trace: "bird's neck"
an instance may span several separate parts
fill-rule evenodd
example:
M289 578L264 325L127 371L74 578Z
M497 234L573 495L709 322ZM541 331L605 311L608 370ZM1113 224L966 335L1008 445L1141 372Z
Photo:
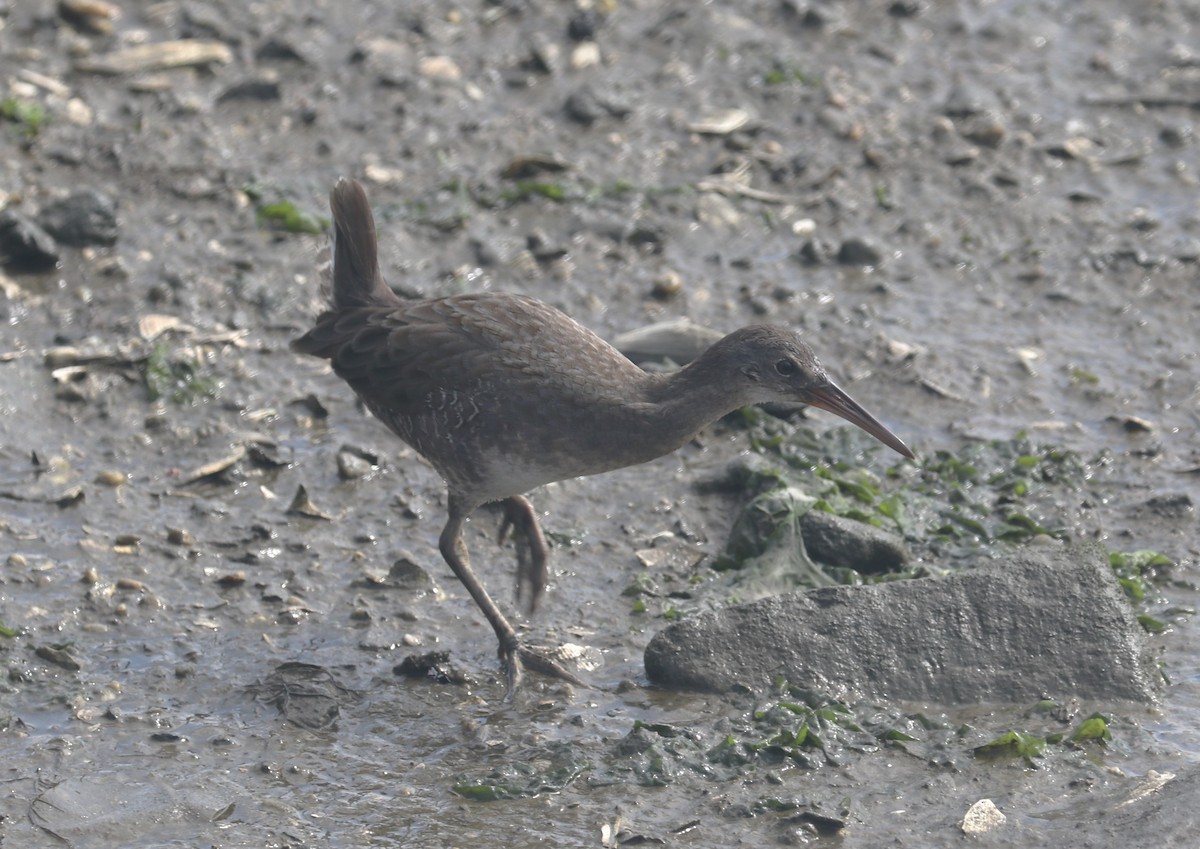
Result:
M683 444L705 426L731 412L754 401L743 397L739 381L731 381L727 365L723 366L720 358L707 352L680 371L659 377L649 388L648 396L657 408L657 418L660 425L679 444Z

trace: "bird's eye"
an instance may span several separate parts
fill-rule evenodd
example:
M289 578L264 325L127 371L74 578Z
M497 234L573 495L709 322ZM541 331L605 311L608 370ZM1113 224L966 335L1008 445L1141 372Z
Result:
M793 361L789 359L781 359L775 363L774 367L777 373L785 377L793 375L797 369L797 364Z

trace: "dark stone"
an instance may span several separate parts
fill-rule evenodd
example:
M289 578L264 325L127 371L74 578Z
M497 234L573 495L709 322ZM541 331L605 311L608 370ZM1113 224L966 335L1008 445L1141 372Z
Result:
M216 102L221 103L236 101L276 101L281 99L281 88L276 80L252 79L243 81L232 85L219 95Z
M580 9L569 20L567 28L568 37L573 40L579 42L593 40L599 27L600 19L594 9Z
M818 510L808 510L799 521L806 550L813 559L829 565L849 567L863 574L884 574L900 570L911 556L902 539L896 535L870 525Z
M446 651L433 651L422 654L407 655L400 663L393 667L394 674L401 677L424 678L440 683L459 685L470 683L469 677L450 661L450 653Z
M559 73L561 69L561 62L557 46L551 42L541 37L535 37L531 45L529 57L521 66L525 69L540 74L546 74L553 75Z
M389 571L388 578L389 583L412 589L433 587L433 581L428 572L418 564L411 554L404 551L393 563Z
M802 27L810 29L821 29L830 24L830 14L827 10L814 7L804 0L781 0L780 7L785 16L795 19Z
M626 104L598 95L589 86L583 86L568 96L564 104L564 113L572 120L585 126L589 126L601 118L607 116L624 119L632 112L632 108Z
M894 0L888 7L888 14L897 18L914 18L918 16L922 13L924 6L921 0Z
M654 746L657 738L643 727L634 727L614 748L614 753L619 757L629 757L642 754Z
M812 266L825 264L831 261L834 254L832 245L823 240L811 239L804 243L796 255L797 259L804 265Z
M471 243L476 262L483 267L498 267L504 263L505 251L495 242L486 238L474 238Z
M1102 548L1090 545L1064 548L1029 548L1013 559L964 574L863 586L823 588L778 596L699 615L668 627L653 637L644 655L647 674L657 685L722 692L741 686L765 690L778 678L843 699L882 698L947 704L1018 703L1049 697L1153 702L1161 681L1141 629Z
M591 89L587 87L583 87L570 94L564 104L564 112L569 119L585 126L590 126L607 113Z
M307 63L303 55L290 44L276 37L270 37L260 45L255 52L255 58L259 61L269 61Z
M876 247L864 239L857 237L851 237L843 242L839 249L836 257L839 264L854 266L877 266L882 262L883 258L882 252Z
M115 203L108 195L95 190L85 189L44 207L39 217L40 224L61 243L76 247L83 247L95 245L110 246L117 242L119 232Z
M0 211L0 259L6 267L12 270L34 272L52 270L59 261L58 245L48 233L27 217L10 209Z

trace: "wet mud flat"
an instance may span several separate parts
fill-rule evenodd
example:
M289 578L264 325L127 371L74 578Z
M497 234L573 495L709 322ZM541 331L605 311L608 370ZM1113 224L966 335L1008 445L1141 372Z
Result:
M0 635L3 796L0 831L7 845L415 845L756 845L831 840L850 845L957 845L972 806L996 845L1172 845L1190 830L1200 712L1194 632L1198 412L1195 331L1200 218L1196 205L1197 10L1181 2L1131 9L1122 4L763 3L519 3L360 5L123 4L115 17L98 5L19 3L1 7L0 312ZM378 213L385 266L396 288L435 296L492 287L538 295L606 336L681 316L721 331L764 319L801 328L843 385L919 451L920 462L901 465L842 436L827 417L722 421L671 458L534 493L553 544L554 581L541 614L523 625L532 643L579 646L588 690L534 680L506 707L491 633L436 553L445 501L437 474L363 413L336 378L286 349L313 317L328 189L342 173L365 180ZM1132 610L1164 626L1146 638L1166 677L1156 705L1072 695L976 706L839 698L797 682L713 695L652 687L642 653L659 630L751 593L733 572L715 570L750 493L728 484L749 453L792 472L817 467L805 494L900 534L921 574L971 567L974 551L1001 558L1086 540L1111 553L1161 553ZM513 551L495 546L496 515L473 520L468 541L488 587L508 606ZM447 650L451 681L394 674L404 657ZM1095 714L1109 734L1080 734Z

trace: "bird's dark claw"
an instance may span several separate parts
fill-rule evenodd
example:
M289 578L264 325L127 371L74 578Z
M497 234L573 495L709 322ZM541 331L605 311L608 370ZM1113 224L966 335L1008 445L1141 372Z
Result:
M505 700L511 702L520 684L525 669L581 687L585 687L589 685L556 661L518 642L510 646L501 645L499 651L500 660L506 675L507 690Z

